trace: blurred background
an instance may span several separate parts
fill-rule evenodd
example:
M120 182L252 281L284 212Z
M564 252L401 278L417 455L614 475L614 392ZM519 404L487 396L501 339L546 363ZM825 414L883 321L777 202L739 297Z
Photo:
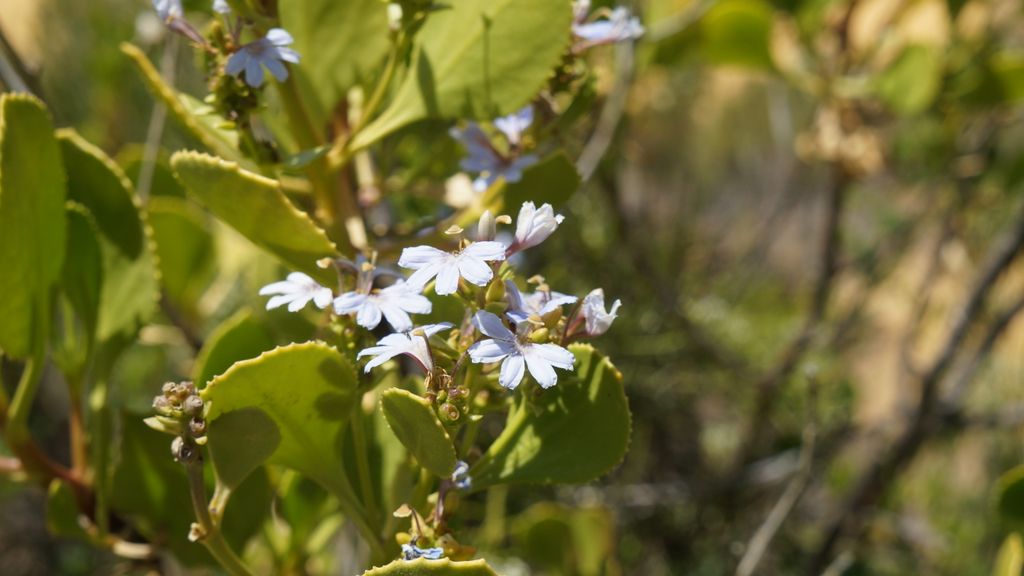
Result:
M1024 461L1024 325L1016 320L1024 304L1024 123L1024 17L1020 0L639 0L631 4L648 30L641 42L593 50L594 114L558 136L585 179L561 211L568 216L562 230L525 264L561 292L584 294L597 285L623 302L619 320L599 344L623 372L633 413L632 447L623 465L604 480L587 486L510 489L475 505L507 502L508 517L477 526L474 541L504 574L991 574L1000 544L1024 519L1024 510L999 497L1000 475ZM196 145L171 122L165 123L118 43L134 42L172 74L179 89L202 96L203 80L192 50L168 37L143 0L0 0L3 62L16 65L62 126L72 126L121 162L130 177L137 178L142 144L157 131L168 151ZM14 487L0 476L0 574L181 573L179 565L135 565L46 532L43 493ZM281 325L285 319L261 312L255 288L278 276L277 266L228 231L219 230L207 261L197 269L197 306L183 311L197 338L246 305ZM146 328L116 371L119 404L144 412L162 382L188 376L194 348L167 317ZM384 184L408 207L440 203L460 152L440 124L424 123L414 142L443 142L421 181L411 177ZM59 457L66 434L61 386L47 386L34 430ZM165 166L157 166L151 194L182 195ZM205 2L185 3L193 11L209 10Z

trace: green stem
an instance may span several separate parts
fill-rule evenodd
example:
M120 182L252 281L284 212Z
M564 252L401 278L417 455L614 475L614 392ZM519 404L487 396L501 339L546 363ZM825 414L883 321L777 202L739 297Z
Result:
M353 441L356 447L357 455L357 466L363 499L370 519L375 523L378 518L376 499L369 467L368 446L365 431L365 414L361 406L358 402L354 410L354 416L352 422Z
M30 357L27 361L12 402L9 407L7 414L6 433L8 442L14 448L25 446L31 442L28 426L28 420L40 383L45 361L45 334L43 327L49 325L49 320L45 299L37 297L35 309L35 320L33 330L33 338Z
M224 538L218 524L214 522L207 504L205 484L201 460L196 460L185 464L193 507L199 526L198 541L204 545L211 554L231 576L252 576L251 572L230 547Z

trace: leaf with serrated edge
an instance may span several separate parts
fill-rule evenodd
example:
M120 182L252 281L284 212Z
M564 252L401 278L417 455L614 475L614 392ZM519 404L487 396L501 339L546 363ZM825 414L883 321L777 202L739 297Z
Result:
M560 377L558 384L533 401L534 407L524 406L521 394L515 408L509 415L505 428L486 453L470 470L474 491L498 483L578 483L590 481L606 473L621 462L628 448L631 420L621 375L608 359L586 344L573 344L569 348L576 358L575 372Z
M454 562L447 559L431 560L421 558L412 561L398 560L381 567L376 567L364 572L362 576L446 576L450 575L461 576L497 576L493 569L483 560L476 560L460 562Z
M34 330L44 330L42 319L33 319L38 298L45 298L60 274L65 252L66 223L65 208L65 175L58 146L54 137L52 121L42 102L33 97L19 94L3 94L0 98L0 260L4 267L0 277L0 346L7 356L24 357L29 354Z
M559 62L569 41L572 15L570 3L550 0L461 0L431 13L417 36L411 65L387 109L354 138L350 148L357 150L418 119L432 117L490 119L513 112L536 95Z
M450 438L434 412L429 401L403 389L394 388L384 392L381 396L381 407L388 425L395 435L423 467L440 477L447 477L455 470L456 454Z
M171 163L176 175L192 196L215 215L257 245L269 251L294 269L302 271L329 286L337 281L333 271L317 268L316 261L325 257L337 257L336 247L306 213L295 207L281 191L278 182L241 169L238 165L209 155L193 152L178 152L172 156Z
M244 160L238 151L238 133L216 129L212 127L226 122L222 117L204 121L192 112L198 102L179 93L165 83L158 71L139 48L129 43L122 43L120 47L122 52L128 56L136 66L146 86L168 109L176 120L205 146L220 156L238 161Z
M198 387L202 387L216 376L225 372L231 365L240 360L253 358L273 348L273 340L262 324L253 319L251 311L247 309L242 309L220 324L207 339L194 364L193 373L193 380Z

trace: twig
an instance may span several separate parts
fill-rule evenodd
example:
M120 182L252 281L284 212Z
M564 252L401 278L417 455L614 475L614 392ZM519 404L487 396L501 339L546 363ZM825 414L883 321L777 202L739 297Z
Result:
M161 141L167 117L167 107L162 100L156 98L147 131L142 163L140 165L136 189L139 196L143 203L147 201L150 193ZM169 86L173 86L180 36L172 34L165 45L160 64L160 75Z
M45 101L39 88L38 81L29 71L0 28L0 82L6 90L17 92L24 92L33 94Z
M161 310L170 322L179 330L186 341L196 354L202 349L204 343L203 339L187 321L175 305L170 300L165 292L161 292L160 304Z
M817 430L814 402L813 380L811 393L812 397L809 420L804 430L802 447L800 452L797 472L789 483L763 523L752 537L736 570L736 576L751 576L755 571L770 543L803 494L807 487L812 474Z
M624 112L635 69L635 45L631 42L616 43L616 73L614 86L601 112L594 132L585 145L576 163L576 167L583 183L589 180L611 145L617 128Z
M811 562L809 573L818 574L828 563L837 544L845 535L860 535L862 512L876 503L885 491L887 486L914 457L926 439L936 431L941 403L939 397L941 383L968 334L969 329L981 312L986 299L996 282L1024 248L1024 211L1018 216L1013 230L993 252L967 299L951 330L941 351L929 368L921 377L920 384L921 395L911 422L884 457L875 461L860 479L846 504L825 532L826 536ZM997 339L1009 323L1009 317L1003 324L997 322L991 326L985 340ZM1019 311L1018 306L1013 306L1014 314ZM978 350L986 351L984 343Z

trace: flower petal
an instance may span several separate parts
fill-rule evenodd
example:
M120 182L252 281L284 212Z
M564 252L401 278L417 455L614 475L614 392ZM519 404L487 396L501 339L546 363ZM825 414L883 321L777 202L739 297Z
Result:
M431 246L417 246L403 249L398 262L399 266L415 270L448 259L449 255L448 253Z
M455 293L458 289L459 273L459 266L457 260L451 260L443 264L438 271L435 286L435 292L439 295L446 295Z
M356 323L361 326L368 329L374 329L379 325L382 316L382 312L379 306L371 300L367 300L359 309L356 318Z
M382 312L387 321L396 331L403 332L411 330L413 326L412 320L408 314L400 308L392 303L377 301L376 306L380 312Z
M500 261L505 259L505 252L507 248L503 243L495 241L483 241L470 244L463 252L463 255L468 255L480 260L489 261Z
M263 63L277 81L284 82L288 77L288 71L284 64L279 59L272 57L268 57L263 60Z
M334 299L334 310L338 315L356 313L368 297L367 295L352 291L343 294Z
M282 28L273 28L268 31L265 37L268 40L275 46L286 46L291 45L294 41L293 37L288 32Z
M245 73L245 80L251 87L258 87L263 84L264 74L258 58L251 58L246 62Z
M478 286L486 286L493 277L493 273L490 267L483 261L473 257L468 254L462 254L458 259L458 268L461 276L470 282Z
M542 388L549 388L557 384L557 376L551 364L537 351L533 345L528 345L522 347L522 354L525 359L529 372Z
M244 70L250 58L248 53L244 50L239 50L230 56L225 67L225 73L232 76L237 76Z
M473 344L467 351L473 363L486 364L497 362L516 352L514 344L505 341L490 339L486 339Z
M523 356L516 354L507 357L502 364L499 375L499 384L507 389L514 390L520 383L525 373Z
M529 354L535 355L543 359L555 367L567 370L574 370L575 356L568 350L555 344L546 343L544 344L530 344L525 347L529 350Z
M489 337L510 342L514 342L515 338L514 334L507 328L499 317L482 309L476 313L473 319L473 322L480 332Z

